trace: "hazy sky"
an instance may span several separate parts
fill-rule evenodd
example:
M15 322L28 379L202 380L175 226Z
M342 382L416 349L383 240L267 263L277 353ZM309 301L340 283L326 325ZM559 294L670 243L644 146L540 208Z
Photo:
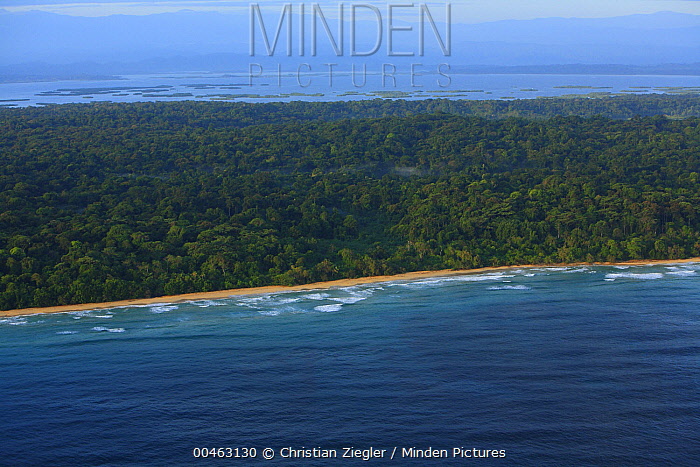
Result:
M606 17L665 11L670 11L700 15L700 0L452 0L453 22L464 22L468 23L509 19L525 19L549 17ZM185 9L204 11L236 12L247 14L250 3L258 3L262 6L279 9L280 5L286 3L310 5L316 3L327 5L329 9L341 3L345 5L362 4L372 4L378 7L387 3L396 4L411 4L411 0L398 0L390 2L384 2L361 0L341 1L335 0L287 1L193 0L68 0L0 0L0 8L10 11L38 10L82 16L101 16L115 14L143 15L147 14L178 11ZM444 9L445 2L429 2L415 2L415 4L426 3L436 9Z

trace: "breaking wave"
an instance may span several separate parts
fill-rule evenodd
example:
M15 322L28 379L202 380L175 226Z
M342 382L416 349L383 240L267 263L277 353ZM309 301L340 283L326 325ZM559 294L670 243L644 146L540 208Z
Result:
M332 305L323 305L314 307L314 310L322 312L336 312L341 310L343 305L341 304L334 304Z
M504 285L500 286L491 286L486 289L489 290L498 291L503 290L532 290L532 287L527 286L523 285Z
M93 327L92 330L98 332L121 333L125 332L125 328L110 328L98 326L99 327Z
M660 279L664 277L664 273L610 273L605 275L605 280L613 281L619 279L625 279L648 280L653 280Z

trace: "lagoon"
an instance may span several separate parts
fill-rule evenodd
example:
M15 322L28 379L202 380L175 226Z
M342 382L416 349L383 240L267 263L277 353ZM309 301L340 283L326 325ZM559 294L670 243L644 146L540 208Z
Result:
M253 79L246 73L171 73L144 75L126 75L117 80L89 81L65 81L18 83L0 83L0 105L7 107L104 101L118 102L169 101L189 100L210 101L265 102L358 100L382 98L414 100L432 98L494 100L564 97L598 97L633 94L659 93L670 94L700 94L700 76L664 75L564 75L542 74L449 74L449 84L444 75L426 69L424 74L411 77L410 73L398 71L396 75L396 85L390 80L383 79L381 73L367 71L366 77L349 73L335 72L331 83L327 72L306 73L300 76L290 72L279 74L271 70Z

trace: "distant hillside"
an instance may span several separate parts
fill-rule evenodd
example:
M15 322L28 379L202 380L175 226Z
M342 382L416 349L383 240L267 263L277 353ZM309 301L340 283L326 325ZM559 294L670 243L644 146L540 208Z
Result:
M668 64L654 65L627 65L605 64L578 64L534 65L507 66L489 65L463 66L454 66L450 69L453 73L474 74L569 74L584 75L588 74L603 75L671 75L700 76L700 63Z
M249 62L249 19L247 14L237 15L186 11L145 16L74 17L43 12L11 13L0 10L0 43L9 45L0 49L0 62L6 66L31 63L35 72L48 64L76 66L82 74L191 70L193 66L219 70L246 69ZM452 57L445 57L437 51L437 42L431 35L426 38L426 56L420 59L425 63L448 61L454 66L494 65L503 66L522 66L568 64L615 64L641 66L675 63L700 63L700 16L674 13L657 13L598 19L554 18L517 21L503 21L475 24L453 24ZM385 43L380 53L364 61L402 61L397 57L387 58ZM297 63L301 58L274 56L277 61ZM332 55L325 52L316 58L324 62ZM351 58L333 56L335 62L342 63ZM327 47L328 38L322 37L319 41L323 47ZM345 29L345 43L349 44L349 28ZM277 22L270 19L270 29ZM370 39L360 36L361 43ZM283 50L285 38L280 38Z

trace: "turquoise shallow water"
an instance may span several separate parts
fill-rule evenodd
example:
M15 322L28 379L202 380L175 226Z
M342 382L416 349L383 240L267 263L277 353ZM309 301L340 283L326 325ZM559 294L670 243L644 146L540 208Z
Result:
M385 457L369 460L375 463L464 464L475 460L452 457L454 448L505 451L505 458L479 461L509 465L698 465L700 455L700 264L646 266L514 269L496 273L387 283L335 289L55 315L40 315L0 320L0 432L2 465L163 465L219 464L328 465L327 459L282 458L288 447L334 449L340 457L345 447L386 449ZM194 449L211 448L255 448L256 458L195 459ZM448 449L447 459L409 459L403 451L412 448ZM264 448L273 448L274 460L262 459ZM365 463L356 459L340 459L347 463ZM395 460L387 459L396 447Z

